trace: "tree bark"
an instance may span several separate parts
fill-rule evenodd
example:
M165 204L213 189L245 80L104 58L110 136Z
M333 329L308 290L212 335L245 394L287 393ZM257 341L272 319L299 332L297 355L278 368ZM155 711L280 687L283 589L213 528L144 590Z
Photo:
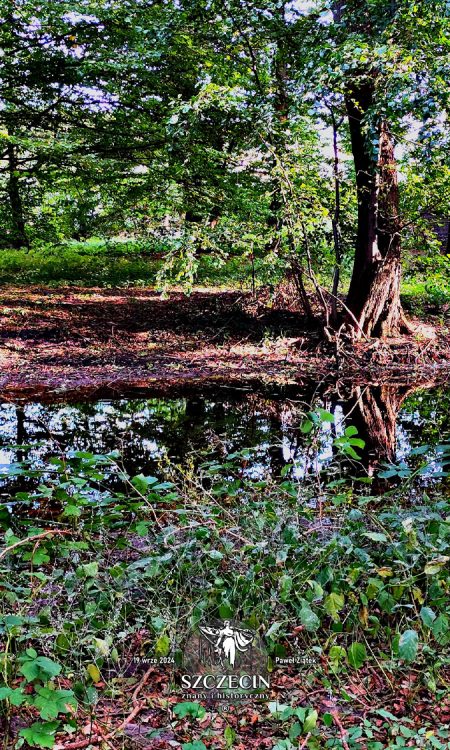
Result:
M333 276L331 306L331 320L334 326L337 324L338 318L337 306L341 267L343 257L342 246L342 240L340 228L340 206L341 202L340 195L339 155L338 133L339 125L336 119L332 104L329 107L332 123L333 133L333 167L335 202L332 220L333 239L335 254L335 266Z
M375 265L380 258L377 239L377 223L378 197L376 173L376 162L370 152L364 127L364 119L373 102L373 81L368 81L349 90L345 98L356 177L356 186L358 207L357 222L357 234L353 270L346 304L358 319L364 305L373 275Z
M382 122L379 129L379 151L378 164L374 163L363 127L363 118L373 101L373 87L367 83L349 95L346 102L356 174L358 205L358 228L353 271L347 301L347 305L359 323L359 327L354 329L356 339L363 335L383 338L409 331L400 303L401 252L398 179L394 151L394 142L386 122ZM354 327L354 321L350 320L349 324Z
M377 77L381 74L371 64L354 71L346 80L345 100L355 169L358 210L357 235L353 270L346 304L351 313L348 317L348 324L357 339L364 336L388 337L403 331L410 331L403 314L400 301L401 255L398 184L393 139L387 124L376 111L377 95ZM335 0L332 7L335 23L346 26L344 34L362 34L373 40L376 33L376 18L371 16L367 3L362 0L347 1ZM370 123L378 118L379 143L378 160L375 153ZM397 5L393 0L387 9L387 13L394 16Z
M7 147L8 166L9 176L7 188L10 206L12 223L11 240L11 245L16 249L23 247L29 248L29 241L26 233L26 229L18 173L18 164L15 146L9 141Z
M410 331L401 307L400 294L401 268L401 247L398 178L394 152L394 142L386 122L382 122L380 129L380 139L377 184L377 210L376 215L377 255L374 259L371 267L367 268L366 277L361 284L365 299L361 307L357 310L360 325L366 336L387 337Z

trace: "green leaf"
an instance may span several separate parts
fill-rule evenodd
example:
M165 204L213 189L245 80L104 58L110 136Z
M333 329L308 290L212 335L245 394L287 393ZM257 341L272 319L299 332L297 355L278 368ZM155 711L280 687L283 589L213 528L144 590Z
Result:
M65 507L65 508L62 514L63 516L68 517L80 517L82 513L82 509L76 505L70 504Z
M424 571L426 575L434 575L440 572L443 566L450 560L450 556L439 556L427 562L425 566Z
M15 689L8 687L0 687L0 700L9 700L11 704L17 707L21 705L26 699L26 697L21 688L15 688Z
M55 719L60 713L65 714L69 713L68 705L76 710L77 704L73 691L69 690L55 690L45 687L36 687L37 696L34 699L34 704L39 710L41 718L45 720Z
M303 733L307 733L311 731L315 728L317 722L318 714L317 710L311 710L307 716L304 722L303 729Z
M100 671L96 665L92 663L87 665L86 670L93 683L97 683L100 681L101 677Z
M200 719L204 717L206 713L205 708L200 704L196 702L181 702L174 706L173 713L180 718L184 718L187 716Z
M55 741L55 733L58 728L60 723L57 720L56 722L38 723L39 722L34 723L28 728L20 730L19 735L25 739L32 747L53 748Z
M346 655L346 649L338 645L333 645L329 651L329 657L331 666L334 670L339 667L339 664L345 659Z
M446 645L450 640L450 625L448 617L446 615L440 614L432 624L432 629L433 635L437 642L441 645Z
M399 657L407 662L412 662L415 658L417 653L419 641L417 631L410 629L403 632L400 637L398 649Z
M349 663L353 668L358 669L363 665L366 660L367 656L366 648L364 644L357 642L353 642L350 646L348 650L348 659Z
M164 657L168 655L170 651L171 642L169 637L166 633L159 636L156 642L155 649L155 655L157 656Z
M267 705L268 709L271 714L277 718L289 718L293 713L293 709L287 704L278 703L278 701L270 701Z
M326 422L333 423L335 419L333 414L330 412L326 410L319 407L316 410L316 411L319 417L322 422Z
M39 656L36 658L30 658L26 656L19 657L19 661L22 662L21 666L19 670L26 678L29 683L37 679L40 679L46 681L58 675L61 671L61 665L48 658L43 656Z
M299 617L301 622L305 629L311 632L316 631L320 626L320 621L318 617L308 605L304 604L301 608L299 612Z
M436 615L433 610L429 607L422 607L420 611L420 616L424 625L430 628L432 627L432 625L436 618Z
M331 616L334 621L339 621L339 617L338 612L344 607L345 599L344 595L334 592L332 592L325 598L324 603L324 607L326 612Z
M289 738L290 740L294 740L298 738L301 735L302 731L302 725L298 722L294 722L290 728L289 733Z
M231 748L236 738L236 732L228 724L225 728L224 733L224 737L226 744L227 748Z
M103 639L95 637L93 640L94 645L96 649L102 656L106 657L110 654L111 646L111 638Z
M77 578L86 578L90 577L94 578L98 576L99 568L98 562L92 562L79 566L76 571Z
M373 541L378 542L384 542L388 541L388 540L387 536L383 533L379 532L364 532L364 534L363 535Z
M152 486L158 484L159 480L155 477L151 476L145 476L142 474L135 476L131 481L132 484L140 494L146 494L151 490Z

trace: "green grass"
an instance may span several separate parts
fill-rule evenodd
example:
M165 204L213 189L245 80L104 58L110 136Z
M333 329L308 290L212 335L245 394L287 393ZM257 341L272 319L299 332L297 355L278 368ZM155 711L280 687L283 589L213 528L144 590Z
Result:
M0 283L7 284L13 283L22 284L30 283L56 286L66 284L85 286L119 286L132 284L150 286L154 285L163 286L166 280L158 275L163 265L162 254L169 252L167 247L134 241L114 240L107 241L94 238L85 242L68 242L57 246L47 245L26 250L1 250L0 255ZM250 260L237 257L232 257L226 260L201 254L196 261L195 283L207 286L224 286L250 289L252 270ZM281 263L279 268L268 270L262 260L255 260L255 274L257 284L279 281L282 274ZM176 258L171 273L167 278L168 284L188 286L188 280L182 271L182 261Z
M163 259L170 250L169 245L122 239L103 240L98 237L82 242L71 241L56 245L45 245L33 247L29 251L5 249L0 252L0 284L43 284L51 286L72 285L87 286L161 286L183 285L188 289L189 281L183 271L183 261L175 257L170 275L161 278ZM427 305L439 307L450 302L450 285L447 269L442 262L435 267L405 269L402 287L402 298L406 308L420 314ZM204 254L196 258L191 283L201 286L231 288L250 290L252 285L252 266L248 257L232 256L225 259ZM257 258L254 264L255 286L268 285L274 286L283 279L284 269L282 261L268 263L265 259ZM322 282L327 289L331 286L331 280L323 277ZM341 287L344 289L349 280L344 276Z

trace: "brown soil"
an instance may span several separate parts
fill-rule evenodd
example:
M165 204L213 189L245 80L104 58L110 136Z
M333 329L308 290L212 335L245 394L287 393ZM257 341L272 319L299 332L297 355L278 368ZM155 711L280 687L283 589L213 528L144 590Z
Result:
M0 291L0 388L4 395L40 395L47 398L82 391L96 396L140 388L160 393L201 388L233 387L258 389L267 387L296 388L307 380L333 378L390 382L440 374L445 377L450 371L450 335L445 328L436 329L435 338L428 338L421 323L416 320L416 335L383 343L364 341L352 349L345 341L325 342L319 330L307 325L300 313L253 303L250 295L232 291L197 290L189 298L180 292L172 292L166 300L152 289L131 288L125 289L15 287L3 287Z

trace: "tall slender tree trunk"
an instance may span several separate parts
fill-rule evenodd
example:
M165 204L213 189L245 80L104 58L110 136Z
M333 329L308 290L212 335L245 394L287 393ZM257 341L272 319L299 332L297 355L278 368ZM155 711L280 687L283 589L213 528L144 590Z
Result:
M14 248L29 247L29 242L26 231L24 216L22 199L20 191L20 186L18 174L18 163L15 145L9 142L7 146L8 169L9 175L8 184L7 188L10 206L12 224L11 239L11 243Z
M366 300L375 265L380 258L378 247L376 225L378 205L376 163L368 147L366 134L364 130L364 117L373 103L373 86L370 81L365 84L351 89L347 93L345 101L347 111L352 151L355 169L358 211L357 216L357 232L353 270L347 300L347 304L353 313L358 317Z
M272 84L274 91L274 121L275 127L270 139L274 153L273 168L276 169L276 156L282 160L286 145L285 140L284 128L288 120L289 102L286 85L287 81L287 74L284 45L284 39L281 35L277 40L272 71ZM273 235L266 246L266 251L270 253L279 249L281 242L281 233L283 226L282 210L283 206L282 193L279 177L272 178L272 195L270 203L270 211L267 221L268 226ZM285 9L283 4L278 10L278 19L282 28L284 18Z

